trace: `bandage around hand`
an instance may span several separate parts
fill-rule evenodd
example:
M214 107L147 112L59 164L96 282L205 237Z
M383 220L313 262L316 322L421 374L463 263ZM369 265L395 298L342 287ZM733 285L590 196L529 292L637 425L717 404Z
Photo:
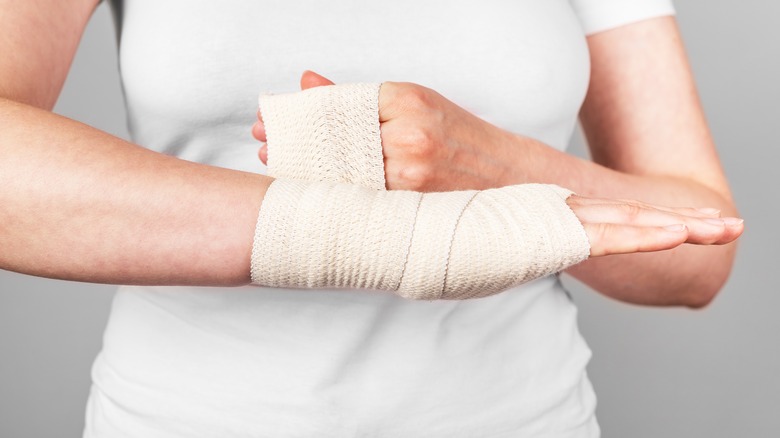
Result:
M425 193L405 191L384 191L384 176L376 106L366 104L361 111L346 111L331 107L349 102L369 102L380 86L360 85L321 87L299 93L261 98L260 106L268 135L269 173L277 178L266 193L258 219L252 255L252 283L266 286L304 288L361 288L391 291L410 299L462 299L489 296L513 286L562 270L587 258L590 248L584 229L565 201L572 192L554 185L527 184L480 191ZM345 140L375 123L377 128L373 138L362 144ZM367 162L365 176L355 167L340 161L354 155ZM348 151L343 154L318 152L325 146ZM326 182L301 181L314 174ZM334 179L366 186L328 182ZM376 169L381 169L381 187Z
M384 164L380 130L378 103L380 84L359 83L335 86L315 87L302 92L278 95L261 95L259 105L265 126L268 148L268 175L277 178L338 182L361 185L379 190L385 190Z

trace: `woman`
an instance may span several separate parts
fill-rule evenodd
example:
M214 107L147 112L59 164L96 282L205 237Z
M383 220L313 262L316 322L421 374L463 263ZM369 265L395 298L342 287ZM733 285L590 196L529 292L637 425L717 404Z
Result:
M42 1L8 4L0 20L4 29L16 29L2 41L3 52L15 54L0 62L2 268L48 277L145 286L119 288L101 355L96 359L85 436L596 436L595 399L584 370L590 354L576 327L576 310L554 276L482 300L418 303L375 292L281 290L268 288L206 289L195 286L244 286L248 281L251 235L270 179L256 173L255 150L247 133L257 91L289 89L288 82L306 67L328 73L340 81L383 81L391 78L425 84L442 94L413 85L382 87L383 142L389 187L427 191L480 188L530 182L556 183L586 196L640 199L662 205L710 206L670 211L633 202L572 197L571 206L588 231L594 255L626 252L651 242L660 250L684 243L730 243L743 231L739 219L719 219L735 213L666 2L637 1L637 7L613 6L597 1L502 2L480 4L395 2L391 6L351 1L291 3L127 0L113 4L120 24L120 59L133 141L151 151L50 113L83 28L96 3ZM647 304L677 304L698 307L709 302L728 274L735 248L685 245L672 251L593 258L569 270L580 279L616 299ZM580 112L596 164L561 154ZM452 164L442 146L458 145L470 158ZM304 86L325 85L327 80L307 73ZM440 96L449 97L492 125L480 121ZM428 130L422 143L403 134ZM665 225L685 224L687 229L665 230ZM408 181L410 162L420 170Z

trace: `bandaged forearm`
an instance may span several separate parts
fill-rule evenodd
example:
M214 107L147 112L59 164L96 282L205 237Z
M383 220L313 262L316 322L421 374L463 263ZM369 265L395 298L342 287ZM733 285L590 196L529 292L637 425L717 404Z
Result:
M252 256L252 283L266 286L304 288L359 288L392 291L406 298L421 299L463 299L487 296L517 285L561 270L587 258L590 248L582 226L565 201L572 192L553 185L529 184L487 190L434 193L376 190L384 187L384 176L375 103L356 115L344 117L345 112L329 107L345 100L372 102L379 87L353 86L319 91L320 97L293 95L273 96L271 105L261 99L261 109L266 127L269 151L269 174L281 178L273 182L264 198L257 225ZM360 145L350 141L346 155L368 157L365 176L341 162L345 155L320 156L308 151L292 160L288 155L302 149L316 152L317 146L293 143L308 138L338 148L341 139L352 137L355 126L369 126L375 122L377 131L364 148L374 150L360 152ZM360 181L373 188L341 183L302 181L309 174L325 180ZM290 132L297 127L301 131L321 130L319 134ZM340 93L363 93L357 97L332 96ZM283 111L290 117L278 123ZM306 108L298 108L304 100Z

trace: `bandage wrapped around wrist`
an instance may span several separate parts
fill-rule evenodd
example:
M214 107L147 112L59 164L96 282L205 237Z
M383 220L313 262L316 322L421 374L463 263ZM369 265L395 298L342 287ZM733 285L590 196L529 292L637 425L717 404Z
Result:
M266 286L301 288L359 288L391 291L405 298L430 300L484 297L561 270L587 258L590 247L582 225L565 202L572 192L554 185L526 184L486 190L427 193L404 191L385 191L384 172L378 117L378 84L356 84L341 86L321 87L295 94L261 97L260 106L266 128L269 153L268 172L276 178L266 193L258 219L251 262L252 283ZM313 176L321 181L303 181Z

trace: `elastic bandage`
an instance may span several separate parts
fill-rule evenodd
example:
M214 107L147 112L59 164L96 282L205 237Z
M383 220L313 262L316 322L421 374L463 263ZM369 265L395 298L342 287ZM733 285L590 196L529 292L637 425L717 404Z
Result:
M268 149L267 167L269 176L302 180L339 182L361 185L379 190L385 190L384 166L378 110L380 84L359 84L316 87L302 92L278 95L261 95L259 105L266 129Z
M384 170L378 115L378 83L313 88L299 93L261 97L260 105L268 140L268 173L277 178L266 193L259 215L253 247L251 267L252 282L263 286L302 288L358 288L390 291L411 299L464 299L488 296L576 264L589 256L590 246L583 227L565 201L573 193L555 185L527 184L480 191L425 193L406 191L385 191ZM340 108L349 102L356 103L352 109Z

